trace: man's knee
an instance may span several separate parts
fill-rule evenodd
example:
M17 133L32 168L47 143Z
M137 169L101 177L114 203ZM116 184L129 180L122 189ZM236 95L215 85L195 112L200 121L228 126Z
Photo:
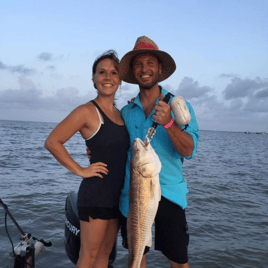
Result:
M184 264L181 264L173 262L169 260L170 264L171 264L171 268L189 268L189 263L188 262Z

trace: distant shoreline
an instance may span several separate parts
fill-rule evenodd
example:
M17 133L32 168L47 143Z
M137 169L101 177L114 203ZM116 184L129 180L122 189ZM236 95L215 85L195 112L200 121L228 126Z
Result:
M219 130L210 130L200 129L200 131L206 131L221 132L225 132L240 133L244 133L249 132L249 134L264 134L262 133L266 134L266 132L264 131L235 131ZM45 123L58 125L57 124L61 122L54 122L38 121L21 120L5 119L0 119L0 121L7 121L20 122L37 123Z

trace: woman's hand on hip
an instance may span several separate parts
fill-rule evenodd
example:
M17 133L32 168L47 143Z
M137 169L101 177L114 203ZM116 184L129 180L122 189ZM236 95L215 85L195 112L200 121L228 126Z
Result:
M106 174L108 174L107 164L100 162L99 162L91 164L89 167L85 168L82 168L82 170L80 176L84 178L88 178L96 176L102 178L103 178L102 174L108 175Z

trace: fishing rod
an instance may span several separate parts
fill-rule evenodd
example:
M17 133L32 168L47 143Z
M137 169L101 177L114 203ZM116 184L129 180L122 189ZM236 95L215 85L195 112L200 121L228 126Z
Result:
M9 211L7 206L3 203L2 199L0 199L0 205L2 205L2 206L5 210L5 211L13 222L23 237L25 234L25 233L18 224Z
M38 239L34 237L29 233L25 233L19 225L11 214L6 204L0 199L0 205L4 208L5 212L5 229L12 246L13 256L15 259L14 264L14 268L35 268L35 258L38 254L44 247L44 246L48 247L52 246L52 242L47 242L42 239ZM7 214L17 228L21 235L21 241L15 248L14 246L11 238L8 232L7 225Z

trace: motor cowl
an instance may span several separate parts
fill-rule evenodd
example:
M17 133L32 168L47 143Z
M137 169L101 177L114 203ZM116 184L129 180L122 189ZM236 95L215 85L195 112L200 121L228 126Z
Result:
M73 191L71 191L68 195L66 199L65 210L66 219L65 220L65 250L67 255L72 262L72 263L76 264L78 260L80 247L80 223L78 214L77 201L77 192ZM116 240L111 253L109 257L109 263L108 268L113 268L112 264L114 261L116 257L116 250L117 240Z

